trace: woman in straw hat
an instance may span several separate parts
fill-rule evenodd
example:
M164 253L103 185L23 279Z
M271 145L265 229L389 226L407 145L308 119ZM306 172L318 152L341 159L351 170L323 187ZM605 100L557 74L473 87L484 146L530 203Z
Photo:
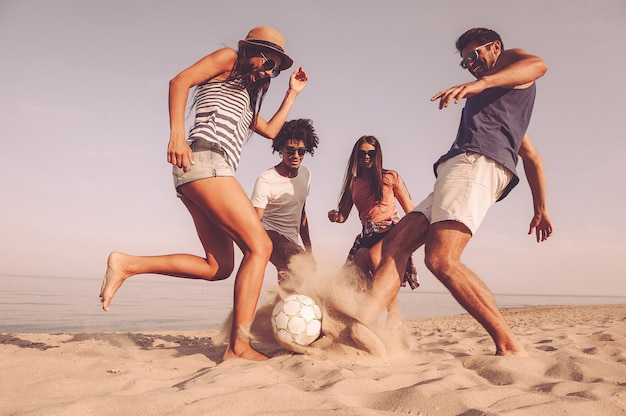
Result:
M254 317L266 266L272 250L272 245L246 194L234 175L239 162L243 143L255 132L271 140L275 137L286 120L296 98L309 80L301 67L291 75L287 92L279 108L268 122L258 114L271 79L292 66L293 61L284 51L284 37L272 27L262 26L251 30L245 39L240 41L238 51L228 48L222 48L203 58L174 77L169 85L170 136L166 158L173 166L174 184L178 195L192 216L197 232L206 254L206 258L188 254L175 254L155 256L134 256L116 252L110 253L100 295L103 308L107 312L112 298L125 279L135 275L148 273L195 279L221 280L230 276L234 268L234 241L244 254L236 275L234 291L234 309L231 332L224 359L240 357L255 360L262 360L267 358L251 346L247 330ZM187 138L184 129L185 109L191 87L196 87L193 103L196 111L194 123Z

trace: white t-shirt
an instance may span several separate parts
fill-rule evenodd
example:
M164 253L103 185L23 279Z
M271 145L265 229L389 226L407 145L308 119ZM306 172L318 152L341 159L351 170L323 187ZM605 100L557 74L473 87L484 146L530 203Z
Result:
M256 180L251 199L252 205L256 208L265 209L262 224L266 230L273 230L302 246L301 240L299 235L302 212L310 187L311 174L308 168L300 166L296 178L288 178L280 175L274 167L263 172Z

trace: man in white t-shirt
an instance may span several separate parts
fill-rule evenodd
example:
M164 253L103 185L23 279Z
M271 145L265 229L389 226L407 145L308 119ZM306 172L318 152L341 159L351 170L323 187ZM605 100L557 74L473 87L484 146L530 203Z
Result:
M315 261L313 257L305 206L310 187L311 174L308 168L300 165L306 153L313 155L319 141L311 121L307 119L297 119L286 122L272 143L273 153L278 151L281 158L280 163L264 172L257 178L252 195L251 201L259 217L273 244L273 250L269 261L277 268L279 285L285 290L296 290L299 284L293 278L293 273L289 273L289 264L294 255L307 254L307 260L298 266L307 265L311 270L315 270Z

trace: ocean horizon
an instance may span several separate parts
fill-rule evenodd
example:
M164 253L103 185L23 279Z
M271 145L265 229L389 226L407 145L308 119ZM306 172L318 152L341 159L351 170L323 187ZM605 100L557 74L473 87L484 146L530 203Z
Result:
M208 283L200 280L174 279L151 275L127 281L114 298L109 312L102 311L98 296L101 280L92 278L0 275L0 333L51 333L70 332L74 333L209 330L220 329L232 310L233 279ZM403 320L463 314L467 313L447 291L433 292L403 288L399 291L399 304ZM499 307L503 309L537 306L567 305L626 304L626 296L599 296L539 294L502 294L494 293ZM259 305L270 299L268 294L262 293ZM266 282L264 289L273 286Z

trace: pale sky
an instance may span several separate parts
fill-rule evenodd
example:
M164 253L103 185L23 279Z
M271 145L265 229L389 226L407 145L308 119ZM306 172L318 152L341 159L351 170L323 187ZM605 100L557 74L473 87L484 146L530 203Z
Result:
M626 151L626 80L623 42L626 37L626 4L623 0L435 1L306 0L242 1L162 1L0 0L0 121L3 147L0 180L3 197L0 207L0 274L99 278L104 271L107 254L113 249L135 254L202 253L189 214L175 196L166 155L168 135L167 82L180 71L221 46L234 47L254 25L271 25L285 34L287 53L308 72L310 83L298 98L290 118L312 118L320 138L320 148L302 162L312 170L312 188L307 204L314 250L320 264L341 264L360 228L355 210L347 224L330 224L325 213L335 208L349 153L358 136L371 133L381 141L385 167L401 173L416 204L431 191L434 180L431 164L452 145L463 103L441 110L429 98L442 89L473 79L457 65L460 59L454 47L455 39L469 27L484 26L500 32L505 48L520 47L547 60L549 72L538 81L537 98L529 132L544 159L549 187L549 210L556 232L548 243L537 244L527 233L533 210L529 188L519 164L520 184L507 199L493 206L462 258L497 294L625 295L626 209L625 175L620 167ZM280 161L267 140L255 135L245 147L237 177L249 194L258 173ZM274 79L261 113L270 118L287 89L289 72ZM423 266L423 250L414 254L424 290L443 291L443 287Z

